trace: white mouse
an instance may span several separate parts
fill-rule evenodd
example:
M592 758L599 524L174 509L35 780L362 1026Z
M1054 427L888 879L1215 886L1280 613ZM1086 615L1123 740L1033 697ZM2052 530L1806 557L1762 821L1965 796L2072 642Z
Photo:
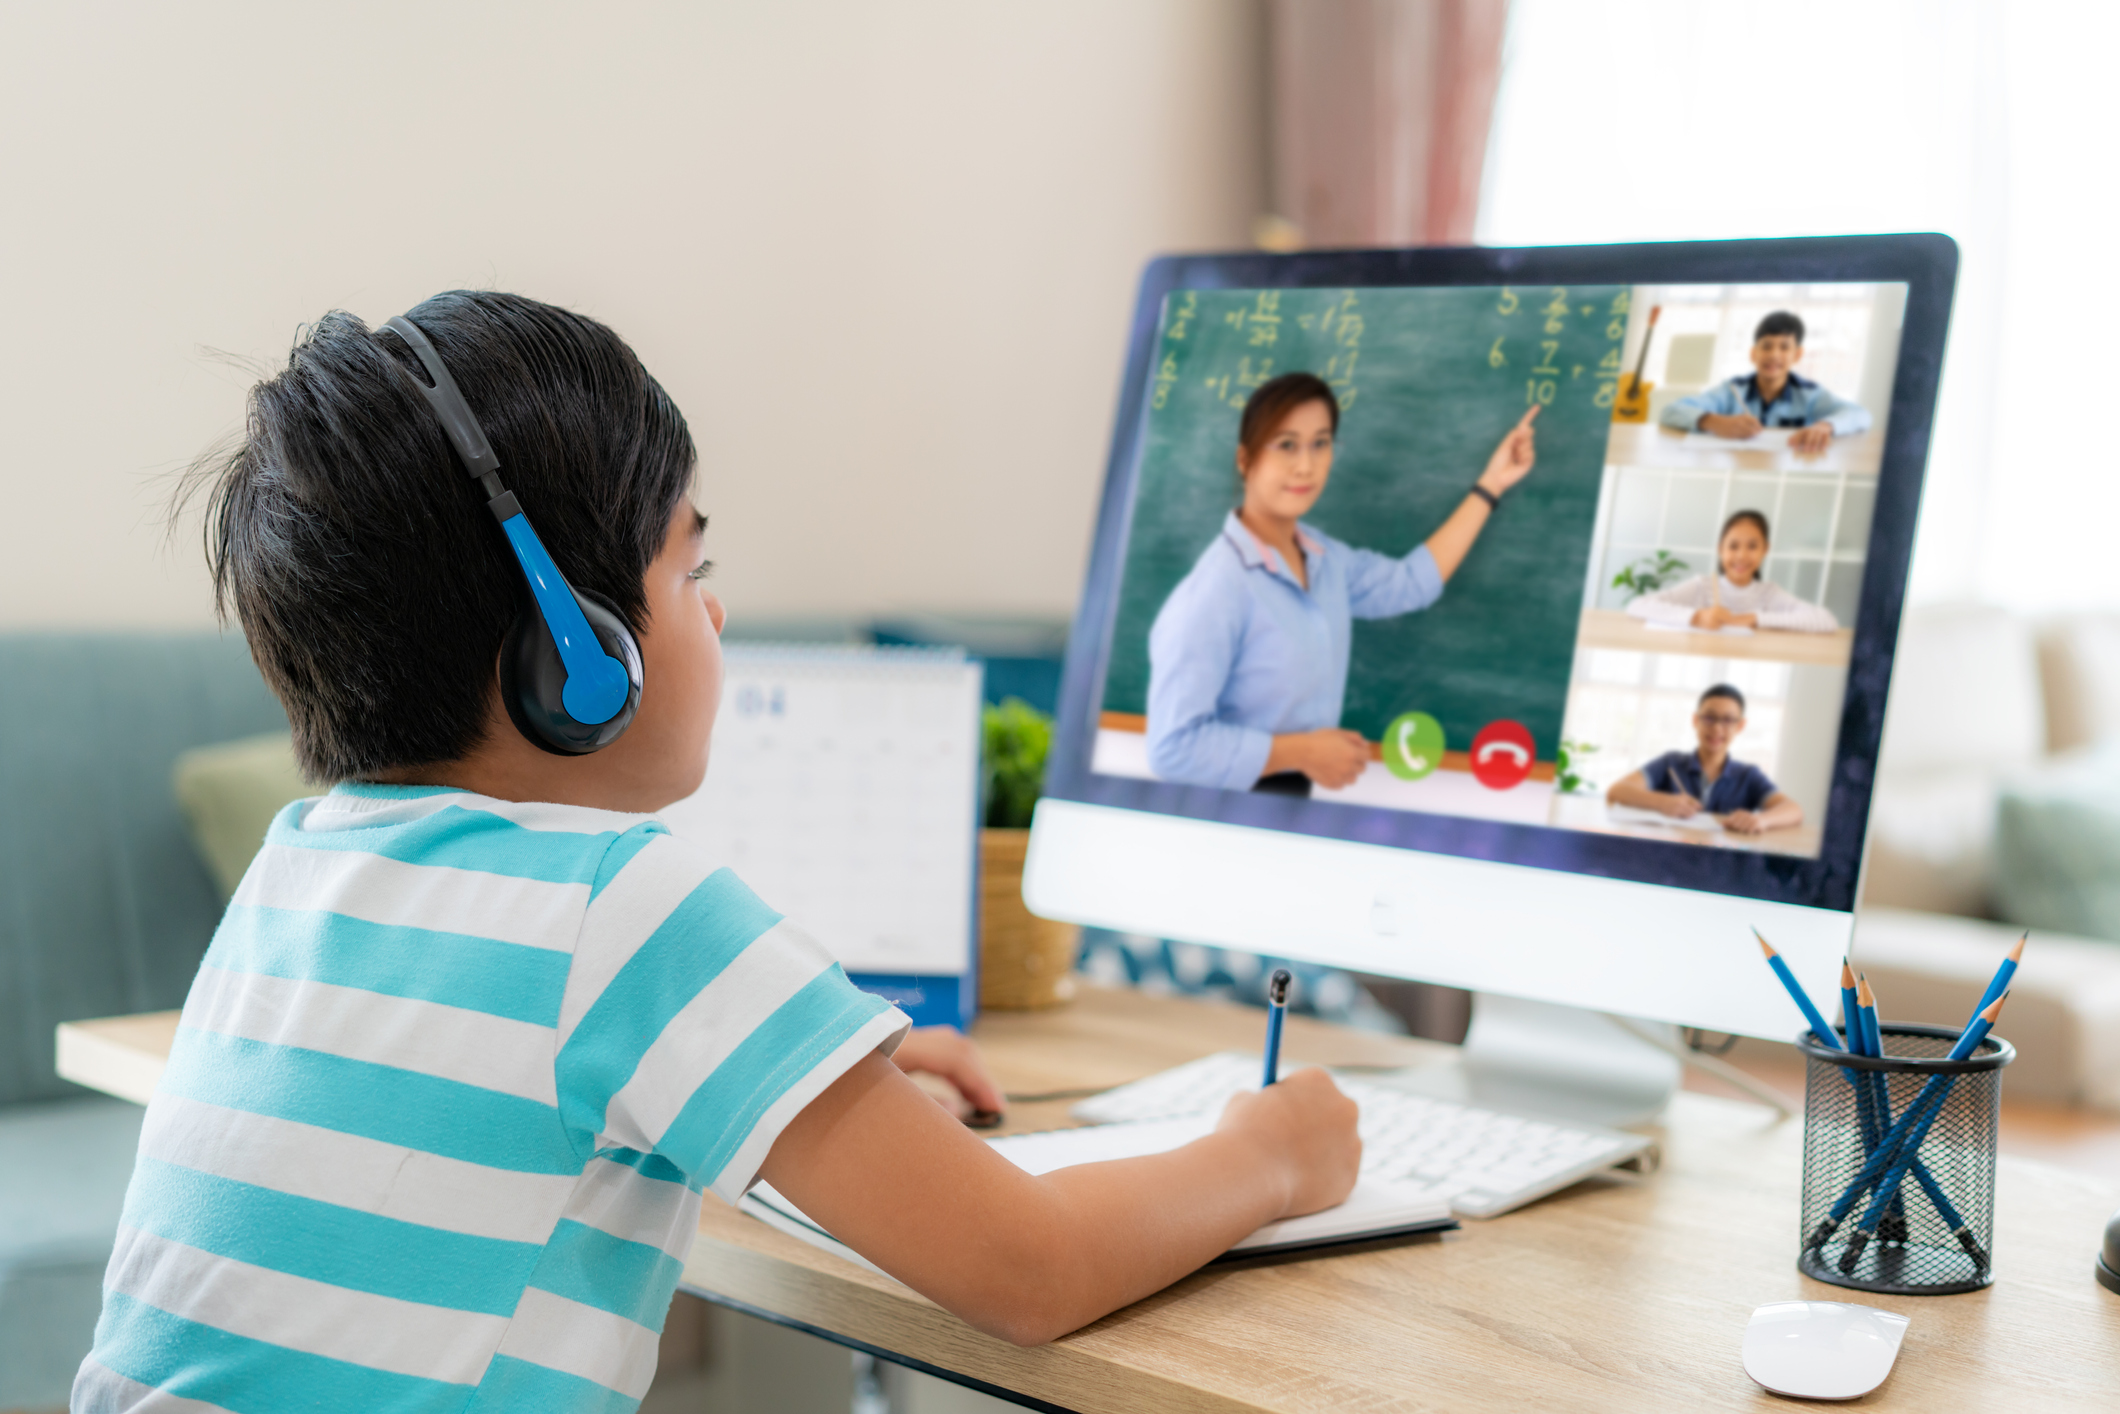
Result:
M1910 1319L1872 1307L1829 1301L1789 1301L1760 1306L1752 1314L1743 1341L1743 1362L1747 1373L1768 1390L1785 1396L1834 1400L1855 1399L1878 1387L1890 1373Z

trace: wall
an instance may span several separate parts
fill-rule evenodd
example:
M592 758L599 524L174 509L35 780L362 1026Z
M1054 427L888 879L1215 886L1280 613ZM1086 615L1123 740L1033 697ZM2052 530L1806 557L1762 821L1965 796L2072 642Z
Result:
M0 296L15 332L0 352L0 626L196 625L212 620L195 524L166 534L161 517L174 471L240 423L245 388L283 358L299 324L341 306L375 323L443 287L516 289L597 315L629 338L686 411L703 454L702 490L721 589L736 615L859 614L904 609L1065 614L1074 603L1101 476L1134 278L1157 250L1239 246L1264 202L1265 30L1261 5L1210 0L993 6L976 0L623 6L374 4L339 9L208 0L184 7L11 7L0 20Z

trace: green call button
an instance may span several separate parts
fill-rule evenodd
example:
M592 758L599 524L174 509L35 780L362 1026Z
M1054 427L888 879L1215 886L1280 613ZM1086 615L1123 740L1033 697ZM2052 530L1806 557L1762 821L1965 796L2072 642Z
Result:
M1440 765L1445 748L1444 730L1438 720L1424 712L1415 711L1403 714L1391 722L1386 731L1381 751L1384 764L1393 775L1403 780L1418 780L1432 773Z

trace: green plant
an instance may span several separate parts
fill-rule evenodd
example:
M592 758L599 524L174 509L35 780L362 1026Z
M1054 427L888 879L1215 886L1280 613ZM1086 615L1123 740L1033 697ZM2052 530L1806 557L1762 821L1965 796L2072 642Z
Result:
M1666 550L1659 549L1651 555L1644 556L1620 571L1613 581L1613 587L1624 589L1636 595L1653 593L1692 568L1688 562Z
M982 713L985 825L989 828L1028 828L1034 807L1042 789L1043 776L1053 734L1053 718L1013 696L997 706L987 706Z
M1555 785L1560 794L1586 794L1590 787L1589 780L1575 769L1581 757L1595 753L1599 747L1590 743L1563 739L1555 759Z

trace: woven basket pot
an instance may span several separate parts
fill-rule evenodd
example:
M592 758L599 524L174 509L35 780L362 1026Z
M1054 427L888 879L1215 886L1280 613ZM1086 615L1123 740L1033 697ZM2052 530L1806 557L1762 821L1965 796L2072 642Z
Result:
M1028 910L1022 898L1022 877L1030 832L1026 829L986 829L981 832L981 924L980 1005L992 1010L1028 1010L1057 1006L1073 998L1072 974L1080 939L1080 927L1037 917Z

